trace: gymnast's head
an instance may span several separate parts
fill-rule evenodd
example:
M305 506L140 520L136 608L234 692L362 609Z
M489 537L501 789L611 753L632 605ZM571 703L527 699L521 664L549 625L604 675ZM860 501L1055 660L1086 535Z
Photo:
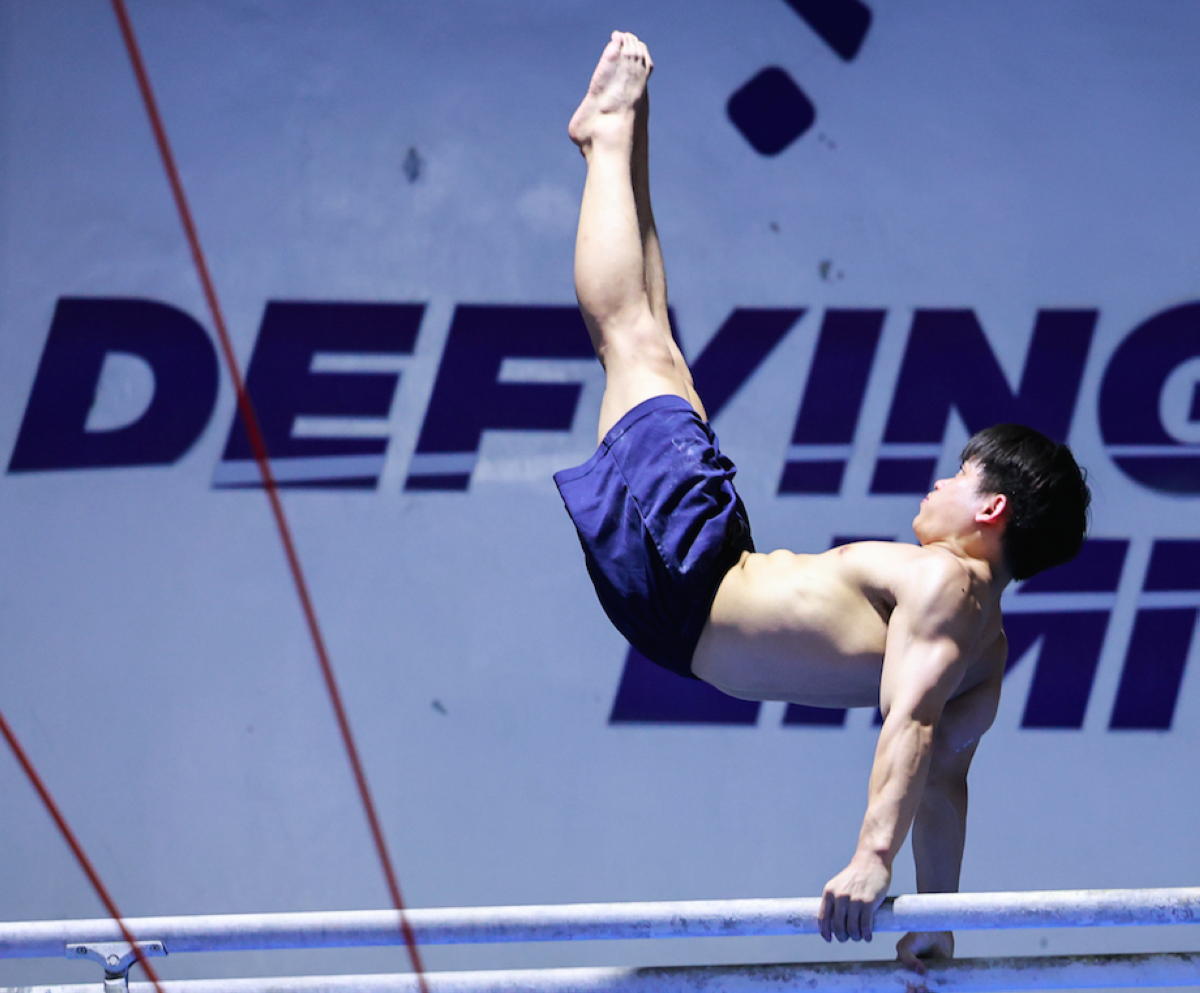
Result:
M1007 565L1015 579L1022 580L1074 558L1086 539L1090 493L1085 474L1066 445L1055 442L1030 427L1014 424L999 424L973 435L962 452L961 462L975 465L978 492L1004 495L1007 503L1001 545Z

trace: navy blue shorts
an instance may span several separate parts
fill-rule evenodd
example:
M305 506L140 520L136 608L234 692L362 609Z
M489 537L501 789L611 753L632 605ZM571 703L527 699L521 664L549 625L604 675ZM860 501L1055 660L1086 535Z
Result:
M660 395L630 410L609 432L594 455L583 465L557 473L554 479L583 544L587 567L602 605L615 627L644 657L680 675L691 676L691 660L721 580L744 552L754 550L745 510L732 484L736 466L719 451L717 437L684 398Z

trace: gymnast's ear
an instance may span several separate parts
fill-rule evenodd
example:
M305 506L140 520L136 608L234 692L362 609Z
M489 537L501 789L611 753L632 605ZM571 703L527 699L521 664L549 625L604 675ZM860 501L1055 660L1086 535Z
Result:
M1002 493L990 493L985 495L985 499L977 511L975 517L977 523L994 526L1007 522L1010 515L1010 507L1007 496Z

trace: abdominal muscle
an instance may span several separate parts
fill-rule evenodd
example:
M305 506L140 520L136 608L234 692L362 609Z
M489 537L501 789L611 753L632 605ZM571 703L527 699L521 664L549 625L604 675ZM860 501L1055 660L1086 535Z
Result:
M781 700L815 706L840 707L875 706L878 702L888 618L892 607L889 591L866 588L856 569L836 549L819 555L800 555L782 550L766 554L745 553L722 581L692 659L693 674L733 697L758 700Z

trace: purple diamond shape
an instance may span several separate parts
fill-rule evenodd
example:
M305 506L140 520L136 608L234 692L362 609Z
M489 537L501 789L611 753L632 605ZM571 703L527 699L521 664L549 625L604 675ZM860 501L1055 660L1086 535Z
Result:
M779 154L810 128L815 120L815 107L785 70L778 67L769 67L762 70L731 95L727 104L727 112L730 120L755 150L766 157Z

